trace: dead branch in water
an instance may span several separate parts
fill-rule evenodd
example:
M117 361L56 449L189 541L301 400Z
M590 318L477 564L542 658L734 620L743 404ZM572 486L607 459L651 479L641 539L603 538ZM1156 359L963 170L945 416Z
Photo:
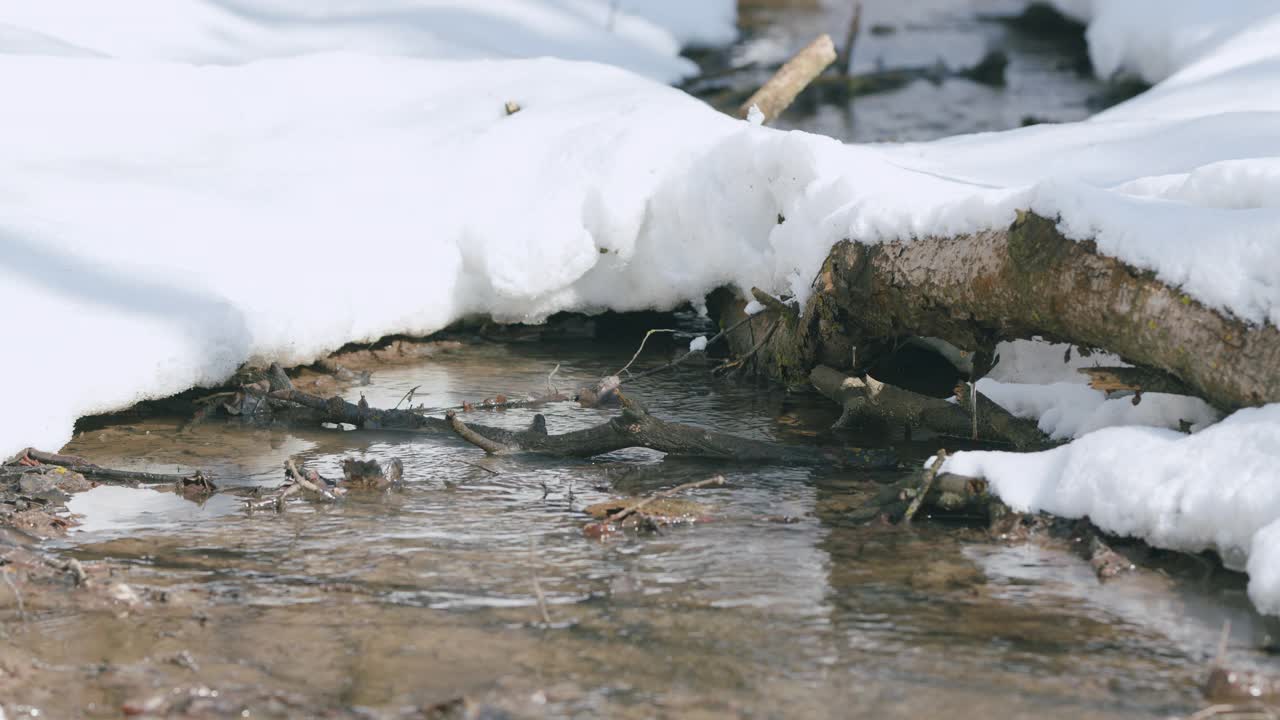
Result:
M613 522L620 522L630 516L642 510L647 506L660 499L667 498L688 490L714 486L718 487L726 484L726 479L721 474L705 480L687 483L671 488L653 493L609 516L608 521Z
M869 376L855 378L825 366L817 366L810 375L810 381L819 392L842 406L843 411L836 427L872 424L922 428L957 437L965 437L972 432L972 419L962 406L880 382ZM985 439L1009 442L1019 447L1035 447L1049 444L1047 437L1032 423L1017 418L979 394L979 404L982 409L978 426L980 436Z
M591 428L554 435L546 434L545 426L520 432L464 424L455 416L450 422L451 429L464 439L492 454L530 453L564 457L592 457L627 448L642 447L677 456L700 457L742 462L765 462L804 465L828 464L837 466L870 469L882 469L896 466L896 454L887 450L843 449L831 454L813 447L794 447L736 436L687 425L663 421L651 415L638 403L623 396L623 412L608 422Z
M810 43L779 69L775 75L742 104L738 117L747 118L752 107L756 107L763 114L765 124L774 121L816 77L838 58L831 37L824 33Z
M635 381L677 367L695 355L704 354L707 350L690 350L679 357L663 365L633 374L621 382L625 383ZM707 340L706 348L709 348L743 325L764 314L760 313L756 315L750 315L734 323Z
M26 465L39 463L58 466L87 477L106 482L114 482L128 484L171 484L180 489L198 488L207 493L216 492L216 486L199 470L189 475L168 474L106 468L92 463L84 458L40 451L29 447L16 457L13 464Z

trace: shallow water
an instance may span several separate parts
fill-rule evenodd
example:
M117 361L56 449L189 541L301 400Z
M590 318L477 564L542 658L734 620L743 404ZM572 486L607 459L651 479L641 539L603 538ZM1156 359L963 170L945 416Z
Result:
M1022 8L1022 2L1007 0L862 0L862 32L855 47L853 69L856 75L886 69L919 68L941 65L954 70L972 67L990 50L1002 50L1009 58L1004 87L992 87L959 77L939 82L918 79L897 90L856 97L848 102L810 106L802 95L796 106L773 124L779 128L804 130L854 142L921 141L959 134L1017 128L1029 122L1067 122L1080 120L1120 99L1113 89L1093 78L1088 69L1082 37L1037 34L1011 27L995 18L1010 17ZM784 61L819 34L828 32L838 47L843 43L854 3L850 0L777 1L746 3L740 17L746 31L738 44L708 62L716 71L755 63L765 68ZM748 92L766 81L771 72L766 69L725 74L727 84Z
M297 716L326 706L342 716L361 708L379 718L465 694L518 716L725 717L993 717L1082 718L1163 717L1198 707L1198 689L1223 619L1232 618L1237 653L1252 663L1267 661L1246 651L1260 631L1235 578L1202 584L1146 572L1100 585L1085 562L1066 552L994 543L979 531L922 524L911 530L849 523L845 515L884 474L777 467L730 467L664 459L648 451L631 451L586 463L520 457L492 458L450 437L367 432L244 430L213 424L178 433L176 418L86 432L67 449L106 464L164 470L202 466L222 484L277 485L289 455L334 476L343 456L404 460L407 488L389 494L355 495L334 506L295 502L283 514L243 512L229 494L198 504L156 491L100 488L73 501L86 522L60 545L81 561L111 560L120 581L147 590L145 608L87 612L51 610L5 629L7 641L40 659L42 691L28 686L23 696L51 717L114 716L123 704L167 693L217 692L222 714ZM562 342L556 346L480 344L419 365L374 372L372 385L347 394L388 406L416 385L424 402L441 405L541 390L556 363L561 388L592 380L624 363L633 346ZM702 366L638 382L633 389L661 417L784 442L830 442L824 430L836 416L828 401L712 381ZM711 521L600 542L583 536L585 504L702 478L724 471L730 485L691 493ZM544 409L552 433L598 423L611 413L561 404ZM530 420L530 411L477 414L478 421L519 427ZM552 622L544 626L536 600L535 575ZM900 448L915 463L930 445Z

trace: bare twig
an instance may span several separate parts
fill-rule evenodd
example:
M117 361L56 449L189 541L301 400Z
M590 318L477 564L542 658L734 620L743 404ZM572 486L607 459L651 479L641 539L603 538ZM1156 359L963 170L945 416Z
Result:
M199 470L190 475L168 474L106 468L94 464L81 457L49 453L29 448L19 457L24 457L31 461L62 467L85 476L102 480L128 483L175 484L180 486L199 485L211 492L217 488Z
M619 522L636 513L654 501L672 496L684 491L712 486L723 486L728 481L721 475L717 475L705 480L683 484L672 488L654 493L638 501L611 515L606 519L610 522Z
M647 377L673 368L681 364L696 354L705 354L705 350L691 351L663 365L630 375L624 382L629 382ZM760 313L756 315L749 315L727 328L722 330L707 341L708 348L745 324L764 313Z
M485 467L482 465L463 460L458 460L463 464L478 469L495 476L503 474L499 471Z
M739 117L747 118L753 106L763 114L765 123L775 120L813 80L819 76L838 57L829 34L823 34L810 43L779 69L777 73L744 103L739 110Z
M840 59L840 73L846 77L851 76L854 51L861 24L862 8L862 0L854 0L854 7L853 12L842 49L843 55Z
M919 510L930 490L934 481L947 458L946 450L939 450L933 464L927 469L925 476L917 493L908 506L902 520L902 524L910 524L912 519Z
M647 331L639 347L628 363L620 370L613 375L620 377L623 373L629 373L629 369L643 351L646 343L650 336L657 333L674 333L678 331L672 329L654 329Z
M408 402L411 406L413 397L416 392L421 386L419 385L412 388L400 399L392 409L399 409L401 402Z
M716 372L726 372L731 369L739 367L743 365L755 355L771 338L782 321L776 319L770 326L763 336L756 344L740 357L725 363L716 368Z
M470 428L451 410L446 415L446 419L451 427L461 438L482 449L487 453L492 455L513 453L511 448L499 442L481 435Z
M551 372L547 376L546 384L547 390L549 395L559 395L558 387L553 384L553 379L558 372L562 364L557 363Z
M290 480L300 487L329 501L337 501L337 496L331 491L313 482L304 475L298 468L293 459L290 459L285 462L286 473Z

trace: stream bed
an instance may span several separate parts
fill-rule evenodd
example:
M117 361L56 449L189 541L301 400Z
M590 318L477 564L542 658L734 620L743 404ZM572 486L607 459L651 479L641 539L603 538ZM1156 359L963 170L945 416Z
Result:
M327 713L333 717L751 717L1158 718L1193 711L1224 620L1233 622L1233 656L1265 666L1266 657L1252 650L1263 630L1244 596L1242 578L1220 572L1210 580L1145 570L1100 584L1087 562L1064 548L991 539L983 529L920 522L913 528L849 522L846 512L899 473L732 465L668 459L649 451L625 451L586 462L487 456L456 438L370 431L241 429L214 422L178 430L182 418L154 418L85 431L66 449L109 466L169 471L200 466L224 485L277 486L288 456L334 476L343 457L404 461L406 487L389 493L355 493L336 505L292 501L284 513L245 513L238 498L222 493L202 503L151 490L102 486L71 500L83 523L53 547L87 565L106 563L123 600L103 607L45 607L30 598L25 622L6 622L0 663L25 681L5 691L48 717L117 717L123 706L141 715L291 717ZM451 404L546 387L548 373L562 389L588 384L630 358L632 344L562 340L556 343L470 343L417 365L389 367L345 395L390 407L412 387L429 403ZM693 365L630 386L658 417L786 443L860 442L825 430L838 414L826 399L710 379L706 366ZM729 484L685 495L706 508L702 522L599 540L584 536L587 504L710 477L722 472ZM613 413L560 402L542 409L552 433L594 425ZM487 423L522 428L532 410L477 411ZM917 465L934 445L898 444L903 459ZM653 342L644 360L653 364L678 348ZM542 620L537 593L542 592L550 622ZM436 707L458 697L474 705Z

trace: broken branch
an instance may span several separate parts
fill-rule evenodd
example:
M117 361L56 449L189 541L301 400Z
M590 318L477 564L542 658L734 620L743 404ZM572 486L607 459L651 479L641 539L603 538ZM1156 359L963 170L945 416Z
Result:
M777 73L749 98L739 109L739 118L747 118L752 107L756 107L763 114L765 123L771 122L781 115L807 86L838 58L831 37L824 33L814 40L780 68Z

